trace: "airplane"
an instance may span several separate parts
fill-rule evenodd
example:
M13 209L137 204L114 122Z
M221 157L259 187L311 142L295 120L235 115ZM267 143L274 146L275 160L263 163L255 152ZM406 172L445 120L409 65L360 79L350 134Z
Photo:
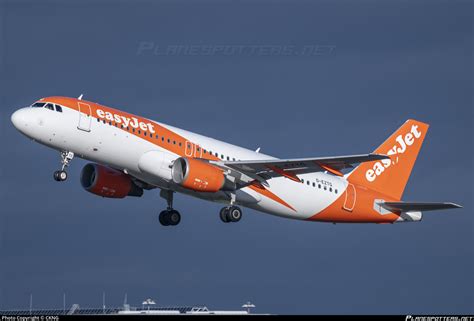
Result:
M60 183L68 178L66 170L75 156L91 161L83 167L80 177L81 186L87 191L102 197L110 198L141 197L145 190L159 189L161 197L167 201L167 207L158 216L160 223L165 226L177 226L181 220L181 215L173 206L173 193L181 193L206 200L225 204L219 212L220 219L226 223L239 222L243 216L240 206L282 217L293 219L334 223L387 223L420 221L424 211L458 208L462 206L450 202L436 203L412 202L401 201L402 195L427 132L429 125L419 121L409 119L372 153L346 156L281 159L234 145L86 100L81 95L77 98L55 96L43 98L35 102L31 106L19 109L12 114L11 120L16 129L34 141L58 151L61 157L61 169L54 172L53 178Z

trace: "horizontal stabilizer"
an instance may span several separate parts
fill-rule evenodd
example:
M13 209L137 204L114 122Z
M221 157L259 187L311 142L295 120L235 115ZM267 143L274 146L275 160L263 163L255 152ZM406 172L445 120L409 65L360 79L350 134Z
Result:
M422 211L420 212L427 211L447 209L458 208L463 208L459 205L454 203L447 202L435 203L410 202L384 202L379 204L388 210L393 211L409 212L410 211Z

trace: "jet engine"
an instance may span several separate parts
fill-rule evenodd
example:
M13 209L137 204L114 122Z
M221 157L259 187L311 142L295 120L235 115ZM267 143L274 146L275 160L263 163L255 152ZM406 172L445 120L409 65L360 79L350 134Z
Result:
M132 196L139 197L143 195L143 189L136 185L132 180L130 176L119 171L99 164L89 163L83 167L80 178L81 184L85 190L96 195L109 198L123 198L127 196Z
M206 162L197 159L181 157L174 161L171 169L172 179L175 183L180 185L188 189L200 192L208 192L213 193L221 190L225 190L227 186L230 182L227 184L223 171L217 167Z

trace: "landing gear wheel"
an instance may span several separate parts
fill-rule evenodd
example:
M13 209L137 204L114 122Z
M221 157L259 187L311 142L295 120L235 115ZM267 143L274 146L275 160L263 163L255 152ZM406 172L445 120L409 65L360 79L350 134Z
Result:
M239 207L235 206L231 206L228 211L227 214L228 219L232 222L239 222L242 217L242 211Z
M228 216L228 209L227 207L223 207L220 211L219 215L221 220L225 223L229 223L230 221L229 217Z
M179 224L181 219L181 216L179 212L175 210L170 210L168 214L168 223L169 221L170 225L175 226Z
M164 226L175 226L179 224L181 220L181 216L179 212L175 210L163 210L159 215L159 222Z
M66 171L59 171L59 177L60 181L64 181L67 180L67 176L68 176Z
M170 225L167 219L168 211L164 210L165 211L160 212L159 217L159 221L161 225L166 226Z
M54 180L59 181L65 181L67 178L67 172L62 170L60 171L55 171L53 176L54 178Z
M235 206L232 206L228 207L223 207L220 211L219 215L221 220L225 223L234 222L239 222L242 217L242 211L239 207Z

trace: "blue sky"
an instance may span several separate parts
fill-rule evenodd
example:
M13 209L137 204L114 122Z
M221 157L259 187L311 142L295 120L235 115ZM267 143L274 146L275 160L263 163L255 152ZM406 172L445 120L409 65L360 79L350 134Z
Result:
M69 303L99 307L105 290L108 305L121 305L125 292L133 306L150 296L163 305L207 304L210 308L236 309L249 299L256 304L258 313L474 313L473 293L472 132L473 124L472 1L199 1L117 1L1 1L0 131L3 141L0 156L0 309L27 307L32 292L35 307L62 307L63 291ZM83 93L85 98L252 149L260 146L263 152L280 157L302 157L344 155L370 152L410 117L432 125L403 197L409 201L452 201L464 205L464 209L427 213L421 223L386 225L338 225L292 221L245 209L240 224L223 224L218 217L219 205L177 195L174 206L184 215L178 228L164 228L158 223L158 213L166 206L156 191L147 192L142 199L106 200L83 191L78 180L84 161L75 158L66 183L57 184L51 177L60 164L58 154L30 141L15 130L10 122L11 112L49 95L78 96ZM178 45L198 53L165 54L140 49L142 45L171 49ZM251 48L257 52L221 53L218 48ZM290 54L268 54L268 48L290 50ZM300 54L303 48L316 48L317 54ZM203 54L203 48L214 48L215 54Z

